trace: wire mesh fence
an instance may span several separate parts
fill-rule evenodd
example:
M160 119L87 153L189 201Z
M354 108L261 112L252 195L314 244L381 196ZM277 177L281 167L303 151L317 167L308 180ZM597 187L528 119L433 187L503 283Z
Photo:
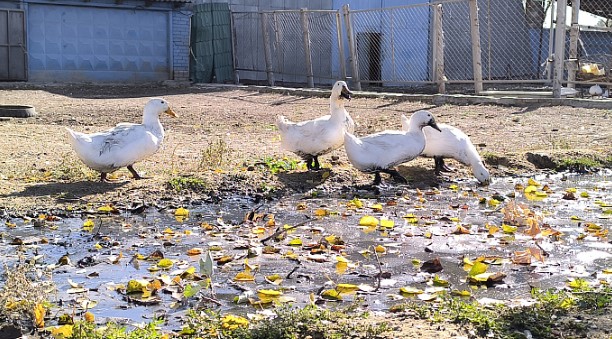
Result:
M390 8L352 11L350 12L354 38L356 45L356 56L360 81L365 83L384 84L391 84L417 82L428 82L432 80L430 63L431 55L431 46L430 23L431 19L430 6L426 5L406 6Z
M583 11L579 13L577 28L578 34L575 48L576 50L577 68L576 81L579 83L583 82L590 83L607 83L609 86L612 80L612 2L608 1L598 3L596 6L589 2L584 3Z
M244 79L256 80L265 80L265 64L264 47L260 13L256 12L232 12L232 29L234 52L234 69L239 72Z
M535 20L536 16L527 16L526 8L522 0L485 0L480 2L479 18L480 22L480 40L482 53L483 79L488 80L519 80L526 82L533 80L541 80L544 74L541 68L546 66L545 61L548 54L548 31L544 26L544 20Z
M568 27L556 21L557 3L564 7L568 0L440 0L440 2L392 7L354 10L346 6L337 11L311 10L287 10L268 12L233 13L235 66L243 78L290 84L327 85L338 79L352 78L356 83L377 86L400 86L416 84L437 84L441 90L440 83L477 84L524 84L533 83L551 87L558 72L562 84L598 81L610 83L612 57L612 2L599 2L611 8L585 7L578 13L590 19L591 24L568 15ZM554 43L555 30L557 26L566 33L565 55ZM553 69L554 60L562 60L564 65ZM567 8L568 13L580 3L570 3ZM555 57L555 50L563 55Z
M339 57L341 54L338 45L338 35L340 31L337 11L302 11L277 11L264 14L264 34L268 34L270 47L270 61L275 81L289 83L327 84L345 76L340 73Z
M461 2L454 2L444 3L442 7L442 22L444 38L444 73L449 82L455 81L470 80L474 78L472 59L472 39L471 32L469 3L465 1Z

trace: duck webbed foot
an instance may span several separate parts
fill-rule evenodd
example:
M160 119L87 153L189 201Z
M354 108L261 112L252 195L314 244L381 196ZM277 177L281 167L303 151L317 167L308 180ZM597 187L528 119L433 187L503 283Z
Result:
M375 175L374 180L372 184L374 186L380 185L382 181L379 170L374 173Z
M144 178L140 176L133 167L134 166L130 165L126 167L131 173L134 179L139 180Z
M393 178L395 182L403 184L407 184L407 180L397 171L393 169L382 169L374 172L375 175L373 185L376 186L381 184L382 183L382 179L380 173L382 172L388 174Z
M305 156L304 159L306 162L307 169L310 171L315 171L320 170L320 164L318 160L318 156L314 156L308 155L309 156Z
M313 156L313 169L316 170L320 170L320 162L319 164L318 156Z
M380 171L389 174L393 178L395 182L403 184L407 184L407 180L396 170L392 169L386 169Z
M436 156L434 157L435 167L435 174L440 176L441 172L453 172L454 170L446 165L444 161L443 157Z

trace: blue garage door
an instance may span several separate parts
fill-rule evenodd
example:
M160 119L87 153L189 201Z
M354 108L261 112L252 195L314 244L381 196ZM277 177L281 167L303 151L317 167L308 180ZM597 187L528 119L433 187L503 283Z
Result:
M169 35L169 12L148 10L132 10L109 8L95 8L68 6L30 4L28 17L29 81L124 82L134 82L166 80L170 78Z

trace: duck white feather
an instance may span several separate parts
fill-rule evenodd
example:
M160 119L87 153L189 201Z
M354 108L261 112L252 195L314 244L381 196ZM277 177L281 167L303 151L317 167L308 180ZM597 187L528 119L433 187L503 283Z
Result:
M330 97L330 114L315 119L295 123L290 121L285 117L281 115L277 116L276 124L281 135L281 145L282 149L293 152L304 159L307 163L308 169L319 169L318 156L328 153L335 149L341 147L344 141L344 130L353 133L355 125L353 120L344 107L345 100L350 100L352 94L349 90L345 81L339 81L334 84Z
M143 120L142 124L126 123L121 123L106 131L88 134L78 132L66 127L72 147L81 161L90 168L101 173L101 181L106 180L106 175L122 167L127 167L136 179L141 179L140 175L133 169L132 165L156 153L159 149L164 138L164 130L158 117L162 113L177 117L165 100L160 98L153 98L144 106Z
M371 172L375 173L375 177L374 184L381 183L380 172L388 173L397 181L406 183L406 180L392 167L411 160L419 156L425 147L425 137L422 130L424 126L430 126L437 129L434 116L429 111L417 111L411 117L409 127L407 131L399 131L389 130L373 134L359 138L348 132L345 133L344 143L347 156L352 165L359 170L365 172Z
M603 89L597 84L593 85L589 88L589 93L591 97L598 97L602 96L603 92Z
M472 172L479 182L484 184L488 183L490 179L490 175L481 158L476 148L473 144L468 136L458 128L445 124L438 124L440 132L434 130L428 127L423 128L423 132L426 140L426 145L421 155L427 157L434 157L436 168L435 168L437 175L441 171L448 171L449 169L444 164L444 158L452 158L472 168ZM411 121L404 115L402 115L402 130L408 130Z

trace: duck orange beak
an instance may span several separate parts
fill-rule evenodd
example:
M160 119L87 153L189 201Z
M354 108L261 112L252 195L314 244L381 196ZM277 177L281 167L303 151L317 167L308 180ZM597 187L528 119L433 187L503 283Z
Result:
M163 112L165 113L172 117L178 117L178 115L170 108Z

